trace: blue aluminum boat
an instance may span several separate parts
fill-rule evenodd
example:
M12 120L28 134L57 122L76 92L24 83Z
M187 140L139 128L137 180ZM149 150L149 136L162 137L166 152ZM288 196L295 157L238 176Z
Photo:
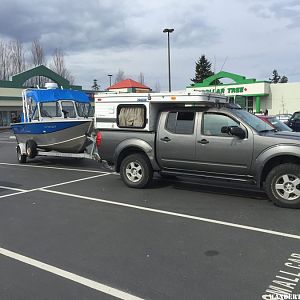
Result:
M89 98L84 92L72 90L64 90L56 88L48 89L27 89L22 92L23 110L22 122L11 124L11 127L16 137L20 155L26 155L31 158L34 157L38 150L49 151L56 151L66 153L82 153L90 142L89 137L93 129L93 112Z

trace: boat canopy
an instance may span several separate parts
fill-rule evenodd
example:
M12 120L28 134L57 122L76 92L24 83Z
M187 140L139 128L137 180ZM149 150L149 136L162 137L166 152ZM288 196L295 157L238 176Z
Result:
M36 102L51 102L61 100L73 100L77 102L90 103L90 101L88 97L84 92L75 90L71 90L49 89L36 89L32 90L28 89L30 90L26 90L26 94L27 98L31 98Z

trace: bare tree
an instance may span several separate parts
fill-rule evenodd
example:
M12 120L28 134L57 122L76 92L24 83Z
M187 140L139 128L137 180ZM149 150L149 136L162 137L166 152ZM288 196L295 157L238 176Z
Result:
M44 55L44 50L39 40L34 40L32 43L31 50L32 58L32 62L34 66L44 65L46 64L45 53Z
M15 41L11 41L9 44L10 52L11 70L11 74L17 74L22 72L25 71L26 65L25 60L25 56L23 46L21 42L17 40Z
M0 41L0 80L8 80L10 75L10 50L6 42Z
M141 72L140 72L138 81L142 84L144 84L145 80L144 82L144 74Z
M69 80L70 84L73 84L74 82L74 78L71 74L69 70L67 69L65 65L64 54L62 50L58 48L56 48L53 55L53 64L50 65L50 68L55 72L64 78L68 80Z
M46 65L46 60L43 47L42 46L39 40L38 41L37 39L32 42L31 48L32 62L33 66ZM31 86L37 86L35 85L41 86L45 86L45 83L50 80L42 76L38 76L30 79L28 84Z
M119 70L115 77L115 83L119 82L125 79L124 71L123 71L119 69Z

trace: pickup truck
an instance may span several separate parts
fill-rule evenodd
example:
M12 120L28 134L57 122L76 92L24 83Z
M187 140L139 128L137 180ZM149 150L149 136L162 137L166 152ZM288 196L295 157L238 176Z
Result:
M145 188L151 181L154 172L158 172L163 176L192 176L212 179L240 182L247 182L265 190L268 196L274 204L283 207L300 208L300 135L295 132L278 131L254 115L244 110L229 105L212 107L181 107L167 108L159 112L154 129L149 131L143 131L128 129L99 129L97 136L98 153L115 171L120 173L122 179L127 186L134 188Z

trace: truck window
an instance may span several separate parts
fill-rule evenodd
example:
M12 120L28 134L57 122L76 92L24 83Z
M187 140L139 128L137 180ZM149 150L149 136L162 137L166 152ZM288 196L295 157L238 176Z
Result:
M229 117L221 114L209 113L204 113L203 116L202 128L202 132L204 135L217 136L223 136L228 137L230 136L226 133L222 133L220 129L224 126L239 126L239 123L238 123Z
M117 109L117 123L118 127L133 128L144 128L146 125L146 109L145 105L119 105Z
M166 128L169 132L177 134L193 134L194 130L195 114L195 112L170 112L168 115L166 123Z

